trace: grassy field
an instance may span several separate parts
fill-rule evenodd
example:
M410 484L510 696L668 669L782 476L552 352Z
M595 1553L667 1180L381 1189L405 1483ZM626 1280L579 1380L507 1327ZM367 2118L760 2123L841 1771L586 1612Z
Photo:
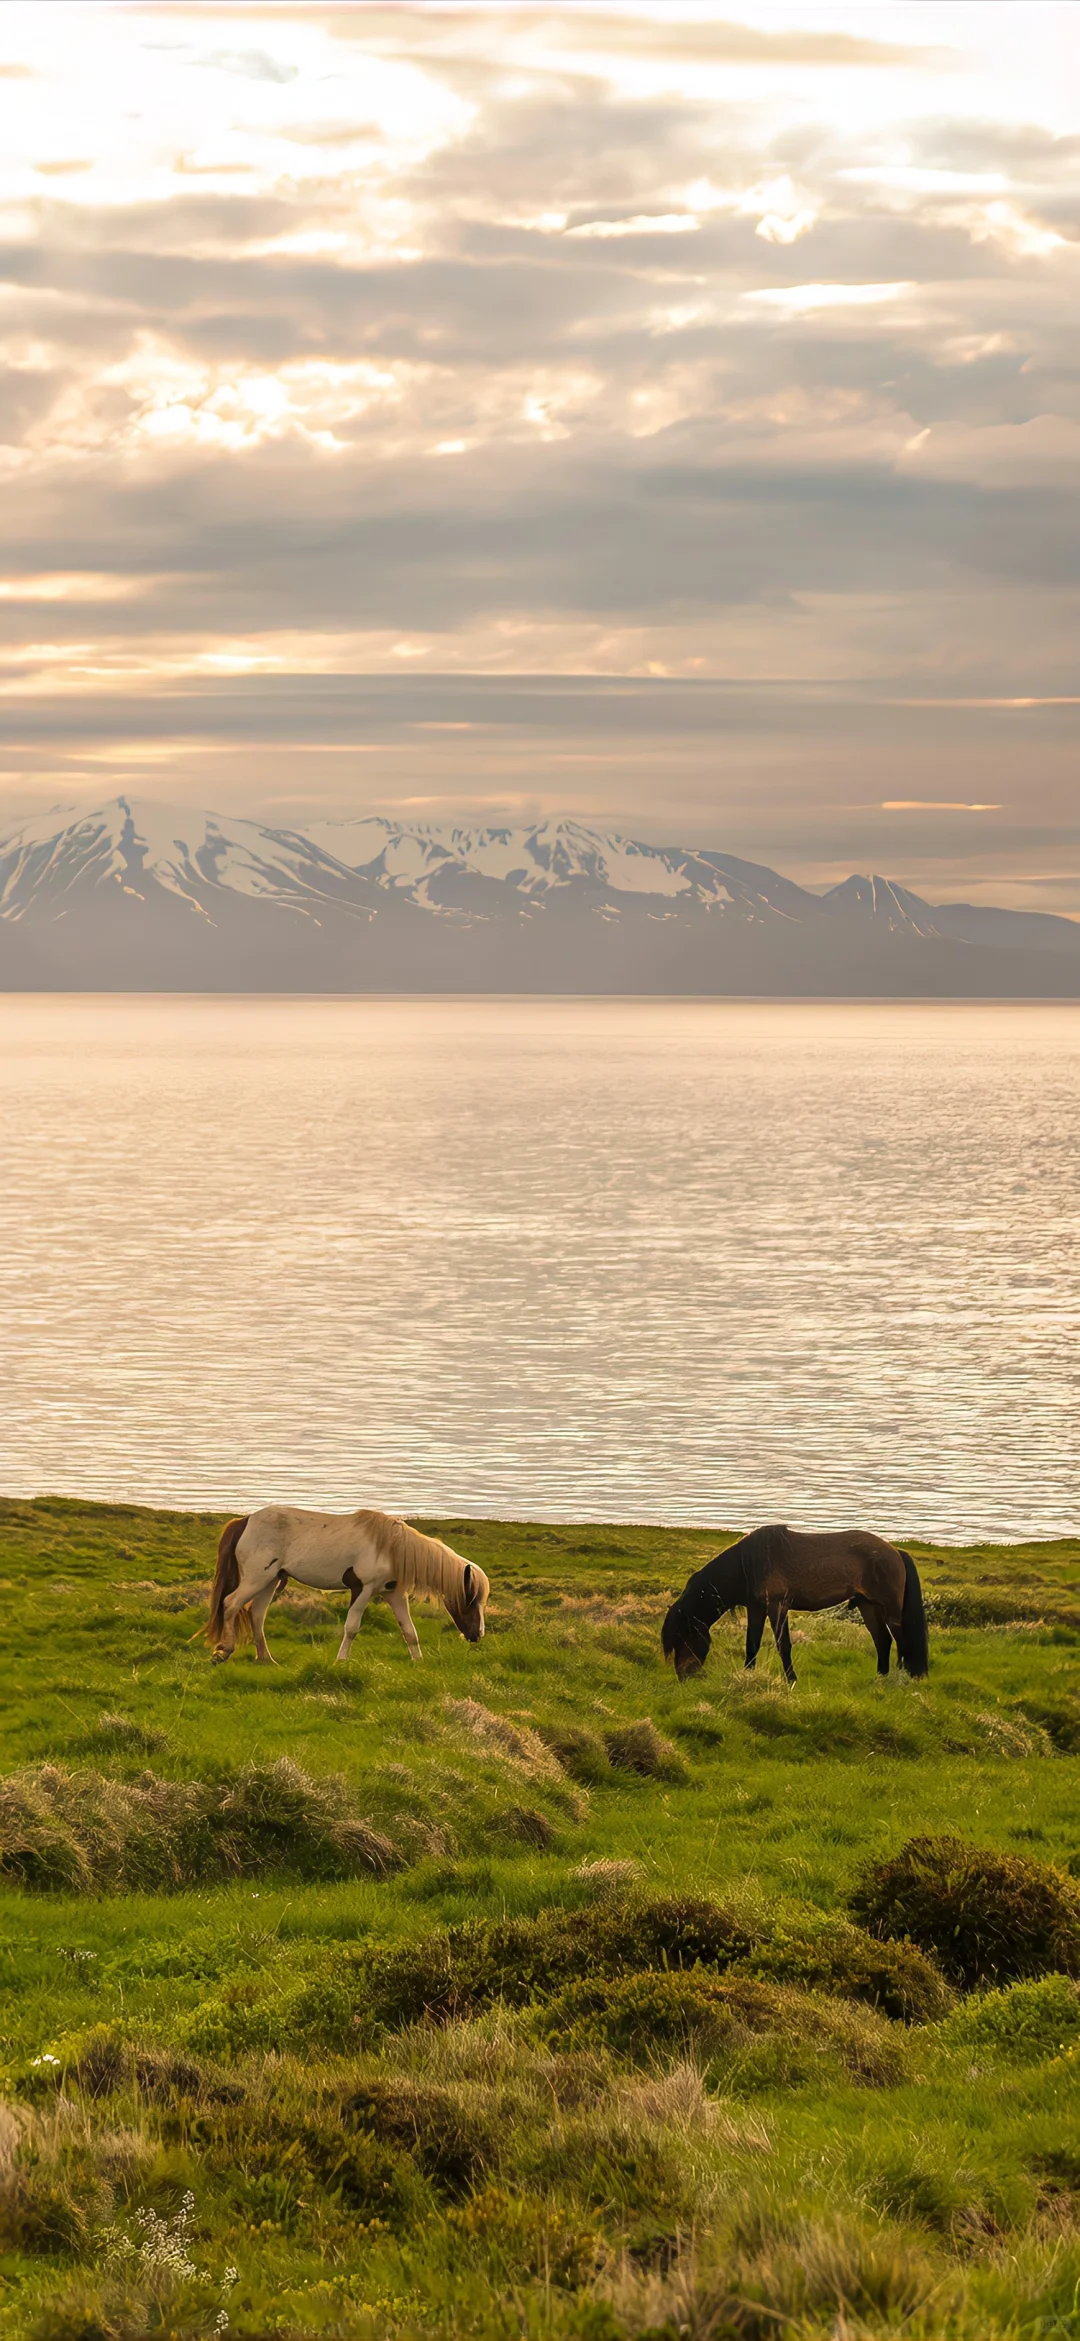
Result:
M417 1607L425 1663L412 1668L388 1613L369 1611L348 1670L333 1666L344 1600L286 1595L267 1621L275 1670L243 1656L216 1670L197 1639L219 1521L54 1500L0 1506L0 1627L5 1655L0 1796L0 2336L82 2341L143 2332L382 2336L579 2336L581 2341L765 2341L765 2337L1080 2336L1080 1992L1080 1697L1080 1545L933 1550L914 1544L932 1624L930 1681L877 1683L869 1636L845 1615L810 1622L794 1638L799 1687L785 1691L771 1644L753 1679L741 1674L741 1626L718 1629L708 1671L681 1690L659 1662L658 1627L667 1598L723 1539L690 1531L428 1522L492 1576L488 1638L468 1648L441 1612ZM1010 1858L984 1875L948 1839ZM938 1842L899 1873L881 1866L925 1838Z

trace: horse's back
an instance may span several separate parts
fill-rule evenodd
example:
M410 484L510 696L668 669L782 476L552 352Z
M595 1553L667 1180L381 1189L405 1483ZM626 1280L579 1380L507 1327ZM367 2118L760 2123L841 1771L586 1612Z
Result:
M871 1530L857 1529L830 1531L789 1531L793 1578L824 1593L831 1588L834 1601L856 1592L873 1595L894 1591L897 1582L903 1585L904 1559L899 1549Z
M243 1541L246 1552L264 1554L272 1547L272 1556L286 1566L307 1557L336 1555L340 1548L347 1562L349 1553L356 1545L358 1532L356 1515L337 1514L278 1504L264 1507L250 1516Z

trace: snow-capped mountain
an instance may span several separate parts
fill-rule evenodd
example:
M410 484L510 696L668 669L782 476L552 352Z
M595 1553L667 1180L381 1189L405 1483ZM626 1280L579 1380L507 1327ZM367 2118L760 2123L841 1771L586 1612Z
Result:
M366 818L295 829L118 797L96 811L50 812L0 830L0 986L294 990L560 990L564 991L1074 993L1080 991L1080 926L1067 919L954 904L936 907L884 877L853 877L819 896L766 867L712 850L656 846L567 821L471 830Z

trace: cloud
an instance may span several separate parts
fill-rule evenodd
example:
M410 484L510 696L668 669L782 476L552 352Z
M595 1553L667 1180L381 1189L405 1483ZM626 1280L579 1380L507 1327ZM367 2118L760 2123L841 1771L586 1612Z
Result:
M344 803L385 751L377 786L477 792L494 795L604 783L641 826L669 786L688 820L756 822L771 851L784 822L807 856L844 819L895 823L931 861L1022 808L1036 859L1056 827L1075 681L1080 383L1073 333L1080 245L1080 151L1049 62L1012 69L1018 10L911 13L884 0L870 31L825 8L784 30L753 0L728 20L670 9L278 7L97 8L61 8L65 38L45 40L40 10L8 9L20 80L0 85L0 707L14 756L119 755L235 757L238 788L255 787L245 756L295 756L294 772ZM427 726L476 723L475 734L395 725L365 741L342 677L387 672L432 668L485 675L485 714L419 696ZM538 679L544 668L598 677L595 724L580 693L498 700L514 669ZM604 692L632 673L662 677L620 732ZM728 690L704 725L690 686ZM242 693L207 686L211 674L248 677ZM977 822L956 807L1001 803Z

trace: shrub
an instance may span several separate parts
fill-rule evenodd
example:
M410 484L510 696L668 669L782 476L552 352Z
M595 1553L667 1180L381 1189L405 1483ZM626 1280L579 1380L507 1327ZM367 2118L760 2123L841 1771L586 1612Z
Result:
M699 1968L686 1972L655 1972L585 1980L569 1986L535 2017L539 2033L568 2049L601 2048L631 2061L649 2063L660 2054L691 2055L708 2063L724 2056L726 2079L730 2086L732 2056L738 2058L740 2086L763 2087L790 2085L820 2079L821 2056L833 2053L855 2078L880 2085L899 2079L903 2064L889 2022L864 2010L819 2003L790 1987L770 1986L749 1976L719 1978Z
M669 2141L641 2127L596 2111L558 2124L535 2157L535 2174L541 2183L622 2227L630 2250L652 2257L657 2247L673 2243L693 2209L684 2160Z
M691 1897L670 1896L647 1900L608 1900L582 1911L550 1910L533 1919L466 1924L374 1956L368 1971L369 2002L376 2019L390 2028L427 2018L442 2021L472 2015L499 1999L517 2007L552 1994L574 1978L659 1967L726 1967L753 1947L749 1934L720 1907Z
M960 2045L988 2049L1020 2063L1035 2063L1054 2056L1080 2039L1080 1988L1066 1975L1053 1974L1034 1981L1023 1982L976 1997L965 2004L945 2027L945 2038Z
M649 2061L657 2051L695 2053L707 2059L738 2034L769 2029L775 2017L775 2000L768 1987L750 1978L724 1982L700 1970L688 1973L653 1971L610 1978L592 1977L570 1984L537 2014L536 2025L540 2035L572 2050L599 2046L636 2061Z
M935 2021L948 2014L954 1996L935 1962L909 1942L878 1941L862 1929L841 1921L796 1934L779 1928L741 1964L749 1973L858 2001L881 2010L886 2016L909 2024Z
M369 2078L345 2099L340 2110L345 2127L367 2132L382 2142L408 2150L432 2182L452 2198L467 2195L498 2165L498 2136L494 2123L469 2106L457 2089L399 2079Z
M492 1825L494 1834L511 1844L525 1844L537 1850L546 1850L553 1842L557 1834L555 1825L548 1816L536 1808L515 1805L505 1809L496 1816Z
M1057 1700L1038 1701L1028 1700L1023 1701L1023 1711L1027 1718L1045 1731L1053 1747L1060 1753L1071 1754L1080 1753L1080 1700L1073 1698L1062 1698Z
M314 2179L349 2212L365 2220L378 2220L396 2234L404 2233L430 2207L419 2170L411 2154L360 2129L346 2129L337 2116L317 2119L275 2104L247 2102L201 2113L184 2124L184 2138L207 2168L231 2184L270 2179L282 2201L291 2190L303 2194Z
M858 1881L848 1904L856 1919L878 1938L905 1938L938 1958L946 1975L964 1989L1057 1971L1080 1975L1080 1892L1070 1879L1047 1865L973 1846L955 1837L912 1839L895 1857L869 1867Z
M164 1731L112 1712L102 1712L88 1737L88 1745L145 1754L158 1753L168 1745L168 1735Z
M53 2256L79 2253L89 2246L93 2211L107 2208L106 2201L93 2201L94 2189L85 2184L85 2175L76 2168L68 2169L58 2160L31 2152L17 2161L0 2188L0 2245L34 2255Z
M479 2192L464 2208L449 2212L451 2229L474 2246L481 2245L500 2274L552 2283L562 2288L579 2289L593 2274L605 2251L602 2235L594 2228L574 2220L561 2205L536 2196L513 2193L496 2185Z

